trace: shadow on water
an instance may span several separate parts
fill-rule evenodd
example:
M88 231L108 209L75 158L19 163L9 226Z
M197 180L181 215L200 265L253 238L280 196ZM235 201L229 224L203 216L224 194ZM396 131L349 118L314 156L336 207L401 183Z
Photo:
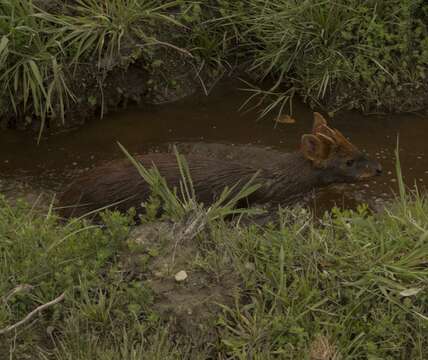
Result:
M269 147L282 152L289 152L298 148L301 135L310 131L312 123L312 111L303 104L295 103L293 116L297 121L293 124L274 124L271 118L256 122L258 111L239 112L240 105L245 101L247 94L239 90L237 82L226 82L217 87L210 96L196 95L172 104L129 109L110 114L102 119L97 119L76 130L63 132L47 138L37 147L33 136L13 131L0 132L0 192L12 193L16 191L14 179L28 184L35 189L48 189L56 191L69 182L71 175L107 160L123 157L116 144L119 140L130 152L140 153L165 150L172 143L211 143L235 145L245 144L253 146ZM415 182L422 189L428 184L428 148L425 137L428 132L428 116L412 115L364 116L353 112L341 114L329 121L330 125L339 129L360 148L379 160L384 168L384 175L366 183L333 186L319 192L312 201L317 209L326 209L336 204L340 206L353 206L360 202L367 202L374 208L391 197L396 185L394 166L394 151L398 135L400 139L400 156L406 183L411 187Z

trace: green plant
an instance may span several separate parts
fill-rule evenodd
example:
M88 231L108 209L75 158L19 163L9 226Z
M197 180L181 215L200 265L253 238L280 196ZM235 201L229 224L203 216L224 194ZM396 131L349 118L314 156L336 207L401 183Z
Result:
M132 157L123 146L119 143L121 149L136 168L141 176L151 188L152 196L151 201L156 204L161 205L167 217L178 221L193 213L203 213L209 222L232 215L253 214L258 213L260 210L235 208L241 200L246 198L261 186L255 183L257 173L245 185L236 184L230 188L226 186L217 199L208 209L204 210L204 204L198 203L193 185L189 168L184 157L174 150L181 176L180 189L170 189L168 185L155 166L150 169L146 169L139 161Z
M65 113L76 99L72 91L73 85L69 71L70 65L74 64L74 71L84 63L91 62L93 57L97 58L97 68L108 71L117 66L125 66L144 54L147 59L153 56L153 46L169 46L179 51L185 51L167 42L158 41L157 32L161 26L182 26L166 11L177 5L176 1L166 2L160 5L155 0L111 0L104 2L89 0L79 0L68 6L66 14L51 13L36 7L31 0L16 0L0 2L0 68L2 72L0 79L0 91L8 96L16 117L25 118L27 123L40 119L39 134L39 142L47 121L59 119L64 123Z
M54 24L61 35L61 42L66 50L72 53L72 62L76 64L81 61L95 55L97 59L97 66L108 70L120 63L125 52L130 52L132 46L136 45L136 36L146 42L145 47L156 44L155 32L159 26L159 22L165 22L178 26L182 26L165 12L166 10L176 5L177 1L166 2L160 5L156 0L111 0L103 2L92 0L78 0L70 7L75 14L58 16L44 12L38 16Z
M397 100L423 87L427 67L426 48L427 26L418 16L426 5L419 1L368 2L348 1L331 2L295 1L282 0L278 1L247 0L247 15L243 22L248 28L243 32L253 59L250 73L258 73L262 79L271 77L274 83L268 91L256 90L257 94L268 96L274 94L275 101L264 110L263 115L274 109L284 110L296 92L318 106L326 106L333 111L343 107L352 107L364 110L381 108L389 110L398 106ZM414 106L411 97L406 102L406 106Z
M8 2L1 2L0 7L0 37L0 68L2 72L0 79L1 90L8 95L13 108L16 115L26 113L31 105L36 117L40 118L41 122L39 140L47 118L57 116L64 120L64 112L70 100L74 100L74 96L67 85L61 60L62 47L56 38L56 34L49 31L48 23L36 17L36 9L32 2L27 0L16 0Z

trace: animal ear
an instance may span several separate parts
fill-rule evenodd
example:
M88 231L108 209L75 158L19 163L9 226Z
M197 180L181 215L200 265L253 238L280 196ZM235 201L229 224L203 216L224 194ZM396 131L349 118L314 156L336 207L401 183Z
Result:
M314 162L317 162L325 158L325 146L321 140L316 136L312 134L304 134L301 139L301 150L304 156L308 159Z
M314 112L314 117L313 130L313 134L316 134L319 130L320 128L324 127L328 127L326 119L319 113L318 112Z

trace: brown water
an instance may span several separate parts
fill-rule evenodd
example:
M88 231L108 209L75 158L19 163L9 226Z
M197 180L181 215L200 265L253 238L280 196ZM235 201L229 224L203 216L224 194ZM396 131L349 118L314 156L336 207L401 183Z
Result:
M93 121L78 129L47 137L37 146L33 136L14 131L0 132L0 192L16 193L16 179L36 189L58 190L70 180L70 175L106 160L123 157L116 144L118 140L131 152L140 153L163 150L171 143L200 143L221 144L248 144L261 147L271 147L282 152L292 151L298 148L301 135L310 131L312 123L312 110L299 103L294 104L293 117L297 120L295 124L275 124L271 119L257 121L258 111L243 113L238 110L248 95L239 90L237 82L227 82L217 87L209 97L197 95L172 104L129 109L121 111ZM428 117L415 114L380 116L363 116L357 113L343 113L328 122L331 126L340 129L357 146L380 160L384 168L384 175L366 183L333 186L318 193L315 199L316 207L327 208L335 204L353 207L356 202L367 202L375 207L390 197L396 187L394 150L399 136L402 167L406 183L411 187L415 182L422 190L428 183L428 147L425 136L428 132Z

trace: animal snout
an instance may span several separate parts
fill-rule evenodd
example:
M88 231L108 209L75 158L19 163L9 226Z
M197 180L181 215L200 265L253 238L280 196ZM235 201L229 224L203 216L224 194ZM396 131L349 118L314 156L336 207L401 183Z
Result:
M383 168L382 170L382 165L378 162L374 160L367 159L366 162L361 169L359 176L360 179L364 179L369 178L375 176L379 176L382 174Z

